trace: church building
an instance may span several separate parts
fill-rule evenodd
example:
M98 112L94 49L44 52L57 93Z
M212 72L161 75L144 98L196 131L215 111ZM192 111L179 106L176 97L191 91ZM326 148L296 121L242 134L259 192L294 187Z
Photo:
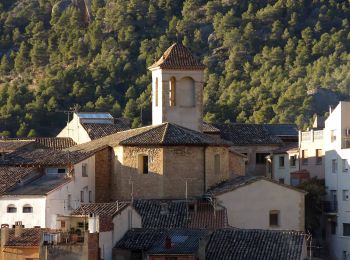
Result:
M111 151L110 176L105 176L96 183L96 194L109 192L110 200L151 199L179 199L204 195L207 189L216 184L231 178L235 173L230 164L230 156L237 156L240 162L244 165L244 160L229 150L231 143L222 139L208 135L202 132L203 128L203 75L204 65L197 61L190 51L181 44L176 43L171 46L156 63L149 68L152 72L152 125L144 127L123 131L110 135L70 148L73 151L86 151L90 152L109 147Z

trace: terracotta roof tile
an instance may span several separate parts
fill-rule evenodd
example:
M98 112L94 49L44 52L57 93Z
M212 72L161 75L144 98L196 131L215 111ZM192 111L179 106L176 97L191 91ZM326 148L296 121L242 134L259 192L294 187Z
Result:
M140 215L142 220L142 227L147 228L201 228L214 229L227 227L227 216L226 209L222 208L217 208L214 213L213 207L207 202L198 202L194 201L190 203L196 207L192 210L187 210L188 204L186 201L180 200L135 200L133 206Z
M11 167L0 167L0 195L2 195L8 190L12 188L18 183L29 176L36 175L38 174L35 168L31 168Z
M77 163L93 155L93 152L75 151L74 152L65 150L43 149L36 149L31 151L25 150L19 150L9 154L5 155L3 159L0 162L0 166L25 166L23 165L32 166L64 166Z
M125 122L120 120L118 123L114 124L110 124L90 123L82 123L83 126L86 131L91 139L92 140L93 140L106 136L122 131L124 131L130 129L130 128Z
M41 237L43 233L49 231L49 229L41 228L23 228L21 236L15 237L15 230L13 229L9 229L9 239L7 243L6 242L6 246L13 247L30 247L35 246L35 247L40 245Z
M108 216L112 217L117 213L126 208L126 207L131 204L127 202L112 202L108 203L89 203L83 204L77 209L72 212L71 215L82 216L86 215L93 214L100 216Z
M71 178L70 178L65 175L43 175L23 185L18 186L13 188L4 193L6 195L46 195L52 191L71 181L73 179Z
M159 125L143 127L124 131L97 139L90 142L78 145L69 149L71 151L94 151L109 146L121 145L128 146L174 146L178 145L209 146L231 146L232 144L227 141L209 136L205 134L170 123L164 123Z
M262 176L240 176L235 178L234 178L220 183L208 189L207 194L210 195L210 194L217 195L225 193L258 181L264 180L270 182L283 186L287 188L295 190L302 193L306 192L302 190L289 185L283 184L279 182L269 178Z
M297 260L301 259L305 236L306 235L300 232L290 231L256 230L232 229L224 229L215 231L211 236L206 248L206 259L211 260L221 259L226 260L232 259L239 260L248 260L252 259L267 260Z
M199 247L200 239L208 235L208 231L199 229L154 229L136 228L128 231L123 237L116 245L115 248L118 248L132 250L140 250L145 251L148 255L157 254L163 255L182 254L195 254ZM171 248L165 248L165 239L168 237L171 241Z
M205 66L196 59L193 55L190 50L180 43L175 43L167 49L159 60L148 68L151 69L160 67L161 69L184 70L204 70Z
M61 150L76 145L72 138L64 137L36 137L34 138L9 138L1 140L0 141L0 152L2 149L7 150L5 149L10 150L12 151L20 149L29 144L33 144L33 149L40 149L51 148L57 150Z
M246 124L234 123L232 124L213 124L213 126L219 129L221 138L229 141L238 146L243 145L279 145L283 144L282 140L277 136L273 134L262 124Z
M0 140L0 152L12 152L16 150L24 147L30 144L34 142L31 140Z

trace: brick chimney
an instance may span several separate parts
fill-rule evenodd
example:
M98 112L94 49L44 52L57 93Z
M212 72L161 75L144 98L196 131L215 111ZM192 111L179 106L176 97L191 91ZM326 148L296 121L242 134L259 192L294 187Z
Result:
M13 236L17 237L20 237L23 231L23 228L22 221L16 221L15 224L15 235Z
M1 227L1 239L0 237L1 244L1 248L3 248L7 242L9 238L9 225L5 224L2 224Z
M170 237L168 235L165 239L165 246L164 244L165 248L166 249L171 249L172 247L172 242Z

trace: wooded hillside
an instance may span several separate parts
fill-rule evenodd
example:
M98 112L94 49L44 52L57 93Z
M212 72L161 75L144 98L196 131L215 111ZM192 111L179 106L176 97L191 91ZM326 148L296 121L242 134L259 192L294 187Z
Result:
M75 107L82 111L110 111L115 117L124 116L131 119L134 127L150 123L150 88L151 76L147 69L173 42L181 41L193 51L207 67L205 93L205 120L209 122L254 122L258 123L295 122L301 127L306 127L315 113L322 115L327 111L330 102L349 99L350 77L350 31L349 27L350 5L347 0L261 0L257 1L227 0L151 0L147 1L131 0L92 0L90 17L84 10L84 1L58 0L1 0L0 8L0 133L13 136L27 136L55 134L57 129L65 125L66 116L62 111ZM327 102L319 102L314 93L321 92Z

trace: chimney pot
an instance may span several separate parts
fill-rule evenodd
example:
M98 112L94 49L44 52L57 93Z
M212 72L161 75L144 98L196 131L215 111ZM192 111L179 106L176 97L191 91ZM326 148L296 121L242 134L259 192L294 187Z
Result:
M5 224L2 224L1 227L1 243L0 247L3 248L6 244L8 242L9 236L9 225Z
M22 221L16 221L15 224L15 237L20 237L23 231L23 228Z

